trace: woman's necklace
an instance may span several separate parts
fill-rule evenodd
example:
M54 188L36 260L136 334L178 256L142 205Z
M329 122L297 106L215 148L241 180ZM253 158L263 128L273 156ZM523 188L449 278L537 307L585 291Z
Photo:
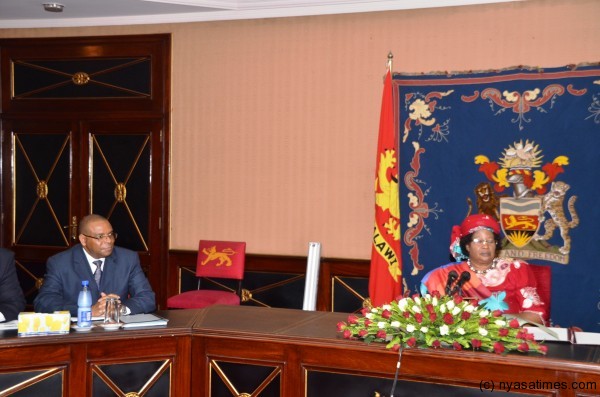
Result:
M467 259L467 263L470 269L475 273L479 275L483 275L487 273L489 271L495 268L497 264L497 258L494 258L492 262L491 266L484 270L481 270L474 268L475 267L471 264L470 259Z

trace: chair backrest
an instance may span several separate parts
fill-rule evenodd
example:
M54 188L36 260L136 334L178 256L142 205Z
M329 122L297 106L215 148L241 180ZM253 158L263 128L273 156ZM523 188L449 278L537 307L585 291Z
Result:
M243 279L245 263L245 256L246 242L200 240L197 260L196 277L204 277L225 278L241 280Z
M550 315L551 305L551 287L552 281L551 266L528 264L533 273L536 280L537 286L537 292L541 299L546 305L548 309L548 315Z

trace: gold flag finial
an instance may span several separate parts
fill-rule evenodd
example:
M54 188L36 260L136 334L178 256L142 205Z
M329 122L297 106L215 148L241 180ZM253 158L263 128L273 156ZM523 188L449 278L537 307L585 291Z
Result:
M391 73L392 69L392 65L393 55L391 51L390 51L387 56L387 66Z

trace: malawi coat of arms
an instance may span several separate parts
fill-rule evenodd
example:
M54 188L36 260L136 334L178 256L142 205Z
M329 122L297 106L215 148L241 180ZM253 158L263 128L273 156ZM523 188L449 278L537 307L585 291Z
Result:
M563 264L568 264L571 245L570 230L578 226L579 218L575 209L576 196L566 197L570 185L557 179L569 162L568 157L562 155L555 157L553 161L542 165L542 152L535 142L521 140L510 145L504 150L497 162L489 160L487 156L480 154L475 157L475 164L479 165L479 169L486 177L488 181L478 184L475 188L477 211L492 216L499 221L506 238L503 244L501 255L526 259L540 259ZM469 198L469 213L473 212L472 203ZM512 195L508 194L512 189Z

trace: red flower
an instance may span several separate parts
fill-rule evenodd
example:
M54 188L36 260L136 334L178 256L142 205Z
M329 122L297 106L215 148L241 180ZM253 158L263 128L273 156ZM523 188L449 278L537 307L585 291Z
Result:
M499 354L503 353L505 349L504 345L500 342L495 342L493 346L494 352L498 354Z
M522 342L524 343L519 344L517 348L520 351L525 352L529 351L529 346L526 342Z
M458 295L454 295L453 300L456 305L461 304L459 303L463 302L463 297L457 294Z
M352 335L352 332L350 330L346 329L345 329L343 333L343 337L347 339L351 339Z
M535 340L534 335L530 333L526 333L525 336L525 340L533 341Z
M500 330L499 328L498 334L499 332L499 336L507 336L509 332L509 330L505 328L501 328Z
M383 330L378 330L376 336L376 337L381 339L385 339L387 335L385 331Z
M381 315L383 318L388 319L392 316L392 313L388 310L386 309L385 311L384 309Z
M417 322L417 323L421 324L423 320L423 314L421 313L415 313L415 319Z
M542 354L547 354L548 348L546 345L542 345L540 346L539 347L539 348Z
M458 351L461 351L462 349L462 345L456 341L454 341L453 344L454 349Z
M361 314L364 318L366 315L367 314L371 311L369 309L365 307L366 308L362 308L361 310Z
M444 323L450 325L454 323L454 318L451 313L445 313L443 317L443 319Z
M494 310L492 313L493 317L500 317L502 315L502 311L500 310Z
M348 318L348 323L353 324L357 324L358 322L358 317L355 315L349 315Z
M518 339L525 339L526 337L526 332L522 331L524 330L519 330L516 335L515 337Z
M518 328L520 327L519 322L516 318L514 318L510 320L509 325L512 328Z
M364 323L365 327L367 327L373 323L370 319L365 319Z
M484 326L488 324L489 322L490 321L486 318L484 317L480 319L479 324L480 326Z
M435 348L439 348L441 346L441 342L438 340L434 340L432 343L432 347Z
M337 331L340 332L344 330L346 325L345 323L340 321L340 322L337 323Z
M429 316L429 318L431 322L435 322L437 319L437 314L435 313L431 313Z
M392 351L397 352L400 350L400 346L399 344L395 344L391 349Z
M368 333L368 331L364 329L361 329L358 334L360 336L358 337L363 337L367 335Z
M477 339L472 339L471 342L472 347L475 349L476 349L480 348L482 344L481 340Z
M431 295L431 296L439 299L440 297L441 299L441 295L439 291L435 290L429 294Z
M432 304L431 303L427 303L429 304L425 305L425 308L429 314L435 313L435 309L434 309Z
M471 317L471 313L467 312L468 311L463 311L461 315L461 319L463 320L467 320Z
M407 345L410 347L415 347L417 341L415 337L412 337L407 340Z
M410 312L406 311L403 312L403 317L407 319L410 318Z
M421 295L418 293L416 293L412 295L412 299L414 300L418 298L420 299Z

